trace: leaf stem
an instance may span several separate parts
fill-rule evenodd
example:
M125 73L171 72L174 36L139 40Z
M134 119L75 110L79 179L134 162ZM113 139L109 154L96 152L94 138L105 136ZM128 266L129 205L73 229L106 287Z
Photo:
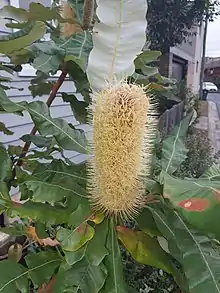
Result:
M54 84L49 97L46 103L48 107L50 107L56 96L58 91L63 83L66 77L67 73L66 69L64 68L58 79L56 83ZM31 143L29 140L28 142L26 142L24 146L17 162L17 166L22 166L23 162L22 160L26 155L30 147ZM30 133L30 135L35 135L37 131L36 127L34 126Z

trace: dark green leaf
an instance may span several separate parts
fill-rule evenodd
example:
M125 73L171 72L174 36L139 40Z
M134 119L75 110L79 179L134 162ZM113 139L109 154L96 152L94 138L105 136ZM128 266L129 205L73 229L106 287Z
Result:
M106 255L110 254L109 253L105 246L108 230L108 222L106 219L100 224L95 226L95 234L93 238L89 241L86 252L86 256L87 260L91 265L98 266L102 262Z
M73 265L78 262L82 260L85 255L87 247L87 244L85 245L76 251L65 251L65 259L68 264L69 265Z
M11 172L12 162L10 158L7 153L6 149L1 145L0 146L0 159L1 163L0 174L0 181L4 181L6 178L11 177Z
M159 51L146 50L138 56L135 61L135 67L136 69L140 69L144 66L143 65L151 63L154 61L159 60L157 59L161 56L161 52Z
M19 106L8 99L8 98L4 90L0 87L0 112L4 112L13 113L21 115L23 110Z
M51 137L47 137L36 135L30 135L28 134L21 137L21 139L25 142L30 142L34 143L37 147L41 148L46 147L51 147L53 142L53 139Z
M17 292L17 288L22 289L22 293L28 293L28 273L27 269L11 260L5 260L0 262L0 269L1 273L0 280L0 292L4 293L8 293Z
M43 223L39 221L38 220L35 224L36 233L39 237L41 239L47 238L49 236L47 232L46 231L47 228L45 223Z
M120 250L116 234L113 220L111 218L109 225L109 229L107 238L106 247L108 249L109 253L107 256L105 260L105 264L108 271L108 274L105 285L103 289L103 293L116 293L118 292L123 293L127 293L127 287L124 280L122 262Z
M87 103L83 101L78 101L78 100L75 95L69 95L63 92L62 97L65 103L66 102L70 103L74 116L78 122L79 121L82 125L83 124L87 123L87 111L88 103Z
M84 153L88 153L87 146L87 140L85 135L83 131L81 130L71 128L65 120L58 118L51 118L48 107L45 103L39 101L37 102L33 102L22 108L26 109L29 112L37 128L41 135L45 136L46 135L53 135L57 141L60 146L67 150L73 150L77 152Z
M138 225L141 230L145 233L146 233L152 237L155 236L160 236L162 235L158 228L156 224L153 216L150 210L146 209L144 209L138 217L137 220Z
M40 52L33 62L33 67L36 69L48 74L49 73L55 74L59 68L60 65L62 61L62 58L58 55L48 55L41 52Z
M6 135L13 135L13 132L8 129L5 125L4 123L0 122L0 132L2 132Z
M192 113L191 113L182 120L179 125L175 127L171 134L165 139L163 143L162 154L162 169L166 172L170 174L173 174L185 159L188 151L185 146L184 141L185 136L192 118Z
M93 266L86 261L86 259L83 260L79 262L78 262L70 269L65 272L65 284L68 289L70 289L70 291L63 291L66 292L73 292L78 293L76 292L91 293L98 293L104 285L107 273L106 269L105 268L102 263L100 266ZM110 293L110 291L107 292Z
M54 273L55 269L59 266L62 260L57 253L53 252L43 252L42 250L42 252L30 254L25 257L25 260L27 264L29 269L28 273L35 287L38 287L46 282L51 278Z

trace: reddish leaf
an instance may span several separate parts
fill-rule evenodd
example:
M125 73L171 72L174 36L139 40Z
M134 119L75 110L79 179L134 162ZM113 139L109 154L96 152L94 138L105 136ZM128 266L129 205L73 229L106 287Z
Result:
M209 206L210 205L208 200L206 199L194 198L190 198L185 200L184 200L178 203L177 205L178 205L186 210L191 211L196 211L198 212L205 211Z

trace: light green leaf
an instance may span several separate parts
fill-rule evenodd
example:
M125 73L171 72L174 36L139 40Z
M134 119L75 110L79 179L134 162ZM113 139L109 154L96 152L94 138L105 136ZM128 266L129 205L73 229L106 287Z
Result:
M4 90L0 87L0 112L5 112L17 114L22 115L22 109L17 105L11 101L10 100L7 96Z
M178 126L176 126L169 136L163 141L162 156L162 169L166 172L170 174L173 174L185 159L188 151L185 146L184 141L185 136L192 118L192 113L191 113L182 120Z
M11 38L8 40L0 40L0 53L5 54L10 54L14 52L14 51L18 51L30 45L34 42L40 39L46 32L46 26L42 21L41 23L40 21L35 23L33 27L27 33L26 29L20 31L20 36L16 38Z
M146 20L147 6L147 2L144 0L129 1L125 0L112 0L107 2L98 1L97 4L96 14L99 20L94 24L93 45L94 45L89 57L87 73L91 87L94 92L98 91L106 87L106 82L112 83L132 75L135 70L134 59L141 53L146 41L146 28L147 24Z
M71 266L82 260L85 255L87 247L87 244L85 245L76 251L65 251L65 259L69 266L70 264Z
M137 231L133 231L126 227L118 226L117 231L118 237L128 251L134 259L138 262L142 264L148 265L159 268L169 273L172 273L174 269L171 260L168 255L161 247L158 242L156 238L151 237L145 233Z
M214 181L219 180L220 182L220 169L219 165L215 164L209 168L200 178L202 179L206 179L212 181Z
M157 61L160 56L161 56L161 52L160 51L144 50L135 60L135 68L138 69L142 69L145 64L148 64L152 62Z
M82 247L84 245L90 240L93 238L94 234L94 228L89 225L85 222L80 225L72 230L64 228L60 228L57 233L56 238L61 244L62 249L65 251L76 251Z
M113 220L111 218L109 225L108 235L107 237L106 248L108 249L109 253L106 258L104 263L108 271L108 274L105 285L103 289L103 293L127 293L127 287L124 280L123 270L122 263L121 254L116 234Z

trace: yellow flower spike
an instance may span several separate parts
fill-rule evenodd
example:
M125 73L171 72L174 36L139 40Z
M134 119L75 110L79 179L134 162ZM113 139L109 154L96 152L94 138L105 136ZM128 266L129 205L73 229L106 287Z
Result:
M155 112L155 108L152 104L152 99L150 95L146 95L144 87L123 82L113 86L109 85L106 89L98 93L93 96L93 102L90 109L91 119L93 130L91 145L93 156L89 163L88 170L89 179L88 182L89 197L93 208L96 211L104 212L108 215L119 216L125 218L133 217L144 206L144 194L145 190L141 183L139 176L150 172L150 162L153 144L152 139L156 132L156 125L155 120L152 116Z

